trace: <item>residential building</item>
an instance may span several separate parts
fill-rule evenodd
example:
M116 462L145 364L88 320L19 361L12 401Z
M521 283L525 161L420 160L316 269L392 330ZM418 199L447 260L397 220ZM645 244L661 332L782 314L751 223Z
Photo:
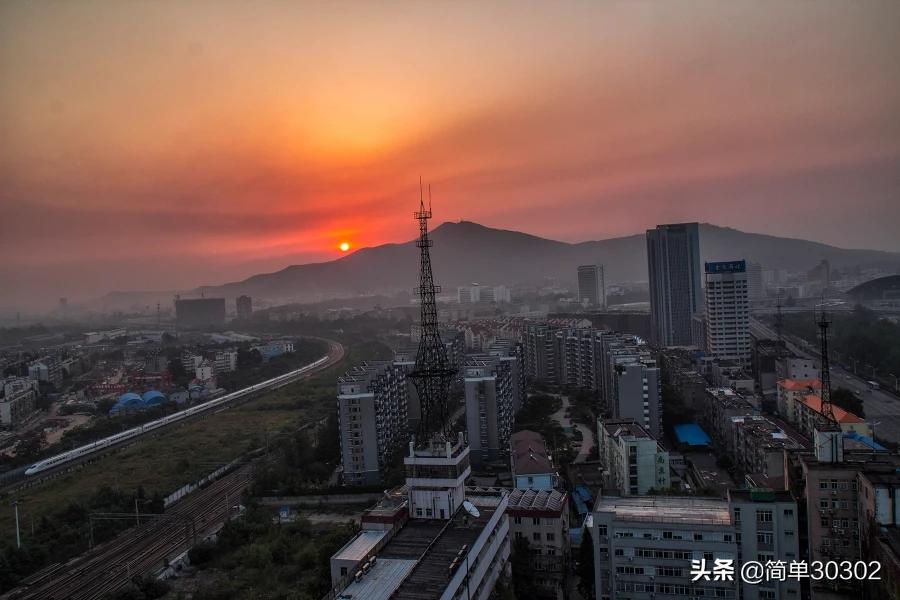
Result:
M481 301L481 288L477 283L469 286L461 286L457 288L457 299L458 303L463 304L477 303Z
M220 373L233 372L237 370L238 358L238 351L231 349L229 350L217 351L215 354L215 358L213 364L215 372Z
M796 425L799 421L797 404L800 398L813 394L821 390L822 384L818 378L811 379L781 379L777 381L777 410L779 415L788 422Z
M236 314L238 319L245 320L250 318L253 314L252 299L250 296L244 295L236 297Z
M202 355L197 355L185 349L182 353L180 360L183 367L187 373L191 373L195 372L196 368L200 366L204 359Z
M522 489L512 489L509 495L507 511L513 551L517 548L516 539L527 540L530 553L530 565L534 575L533 580L538 588L534 592L534 597L562 600L568 596L567 585L571 551L569 537L569 515L568 496L566 492L553 489L548 490Z
M39 385L37 380L29 378L15 377L9 377L2 381L2 390L3 394L0 398L0 425L7 428L13 428L17 426L34 412L39 391Z
M179 326L192 327L216 327L224 325L226 313L224 298L204 298L186 299L176 298L175 303L176 319Z
M605 490L624 496L644 495L653 490L657 491L668 490L671 486L669 454L645 428L631 419L623 420L598 420L598 446L599 456L604 467Z
M560 482L558 472L551 459L544 440L541 435L536 432L528 430L523 430L510 435L510 461L514 487L518 489L550 490L556 488Z
M693 560L705 561L706 568L711 570L715 559L737 560L739 550L727 500L671 496L638 497L600 496L595 504L590 532L594 547L595 579L598 600L648 600L658 598L738 598L737 581L720 581L713 578L692 581L691 568Z
M705 314L706 352L719 359L732 360L748 366L750 362L751 353L750 318L746 264L743 260L726 262L705 262Z
M344 483L348 485L376 485L382 482L385 471L396 451L401 450L409 438L409 389L407 375L411 368L411 363L394 361L373 361L353 368L338 379L338 415L340 434L342 474Z
M776 366L777 379L809 380L814 379L818 380L821 376L821 372L817 361L811 358L787 355L778 359Z
M495 355L477 355L468 357L464 371L464 389L468 438L473 463L481 465L486 462L496 461L506 456L516 411L521 404L524 391L519 373L518 357L506 355L499 349Z
M261 345L254 346L253 349L259 351L264 361L267 361L284 354L293 353L295 349L294 342L291 340L271 340Z
M810 438L814 438L815 431L823 419L822 412L822 400L818 394L808 394L799 397L795 403L797 411L797 418L796 425L803 434ZM863 436L872 437L872 431L871 426L858 416L836 405L832 405L832 409L835 419L843 432L855 432Z
M789 491L766 489L728 490L728 502L733 522L738 535L738 561L742 563L748 561L757 561L765 564L769 561L782 561L786 564L801 560L800 547L800 517L796 500ZM783 581L763 581L758 584L741 582L741 599L746 600L800 600L800 579L786 577Z
M752 261L746 264L748 298L752 301L763 300L765 287L764 289L763 283L762 268L760 264Z
M709 388L706 393L704 405L701 412L703 422L707 431L715 442L721 447L732 448L733 442L730 437L733 431L731 426L733 417L752 415L759 413L757 408L742 394L730 388Z
M579 301L582 305L605 310L606 306L606 295L603 265L584 265L578 267L577 271L578 285L578 293Z
M646 232L651 312L651 341L659 346L688 346L693 344L691 319L694 314L702 310L702 299L699 240L699 225L695 223L660 225Z
M726 436L727 444L726 451L734 460L735 466L746 476L751 476L754 481L784 482L784 453L805 450L807 446L806 440L796 432L787 430L769 418L761 415L742 415L730 417L730 429Z
M199 381L203 382L212 380L215 374L215 365L208 360L203 359L195 369L195 378Z
M556 350L555 346L556 330L546 323L531 323L526 326L524 334L525 356L526 373L531 380L543 382L549 384L557 384Z
M647 353L630 357L615 365L610 393L612 403L606 405L615 419L631 418L640 424L655 438L662 437L662 411L660 371L654 359Z
M35 381L49 383L55 385L60 383L63 377L61 361L55 356L48 355L29 363L28 370L28 376Z

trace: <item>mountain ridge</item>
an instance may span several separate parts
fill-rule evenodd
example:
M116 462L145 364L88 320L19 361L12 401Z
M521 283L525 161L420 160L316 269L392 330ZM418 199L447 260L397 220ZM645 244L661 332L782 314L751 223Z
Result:
M647 280L645 234L579 242L563 242L513 230L493 228L464 220L444 222L432 230L432 261L436 280L447 288L474 282L485 284L539 283L549 278L565 282L574 281L577 266L581 264L604 264L607 283ZM243 294L271 300L311 301L351 295L389 293L411 288L416 285L418 262L415 240L363 248L349 255L329 261L288 266L278 271L256 274L242 280L214 286L201 286L189 293L230 297ZM701 257L704 261L743 259L759 262L766 269L807 270L825 258L838 268L853 266L900 269L900 253L876 250L838 248L820 242L747 232L733 228L701 223Z

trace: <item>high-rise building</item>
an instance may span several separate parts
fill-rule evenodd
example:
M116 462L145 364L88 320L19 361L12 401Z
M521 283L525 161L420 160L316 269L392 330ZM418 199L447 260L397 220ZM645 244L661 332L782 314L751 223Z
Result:
M761 300L764 296L763 272L761 265L755 262L748 262L746 267L748 287L748 295L750 300Z
M464 380L467 430L473 464L478 464L501 459L507 452L516 410L521 404L521 398L524 391L521 386L516 356L498 352L498 355L479 355L471 356L466 360Z
M653 436L658 439L662 437L662 412L660 371L655 361L647 352L629 357L615 366L612 381L611 396L614 402L608 406L614 418L620 419L629 418L640 424Z
M577 267L579 300L584 305L602 309L606 309L606 299L604 275L603 265L585 265Z
M341 444L341 456L344 482L348 485L376 485L380 483L394 452L402 448L409 438L409 388L406 376L413 366L410 362L375 361L355 367L338 379L338 414Z
M651 340L659 346L688 346L693 344L692 336L691 317L702 308L699 238L699 227L697 223L664 224L646 232L651 312Z
M737 361L745 366L749 365L752 351L750 332L750 317L747 274L745 260L724 262L705 262L705 316L706 350L710 355L720 359Z
M252 306L252 298L249 296L243 295L236 298L236 313L238 319L249 319L252 315L253 311Z

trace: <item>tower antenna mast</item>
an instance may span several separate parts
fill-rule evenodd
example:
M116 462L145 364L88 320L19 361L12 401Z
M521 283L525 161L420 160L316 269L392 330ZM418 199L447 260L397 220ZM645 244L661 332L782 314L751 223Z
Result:
M819 328L821 363L821 379L822 383L821 398L821 413L826 420L832 425L837 426L838 424L834 414L831 398L830 365L829 366L827 336L830 323L827 319L825 308L823 303L817 323Z
M420 251L419 287L415 289L420 301L420 337L414 369L409 375L417 391L420 408L420 419L417 430L416 443L420 448L428 444L430 436L436 434L448 434L448 424L449 387L455 372L450 366L445 347L440 337L436 303L436 296L442 288L434 283L429 248L434 244L428 234L428 220L432 217L430 184L429 189L429 206L425 208L422 181L420 176L420 208L414 215L419 224L419 237L416 244Z

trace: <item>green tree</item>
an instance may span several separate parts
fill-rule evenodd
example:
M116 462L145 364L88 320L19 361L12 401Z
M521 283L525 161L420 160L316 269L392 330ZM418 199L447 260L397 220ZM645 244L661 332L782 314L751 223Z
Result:
M865 417L864 408L864 404L861 398L857 397L850 389L839 387L831 391L831 399L832 403L841 408L860 417Z
M528 539L523 536L514 538L511 550L511 565L513 585L514 591L517 598L527 598L532 597L534 585L531 548Z

